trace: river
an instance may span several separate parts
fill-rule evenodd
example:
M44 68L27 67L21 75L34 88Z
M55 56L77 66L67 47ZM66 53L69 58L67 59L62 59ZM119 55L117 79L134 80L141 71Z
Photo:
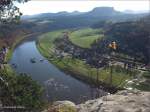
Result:
M103 95L107 93L101 89L96 88L91 86L90 85L70 76L70 75L63 72L56 67L44 58L39 52L36 47L36 43L35 39L29 39L28 41L24 41L19 44L15 49L13 53L12 57L9 63L12 67L17 73L25 73L29 74L32 78L34 80L38 81L45 89L45 91L44 98L48 100L48 101L63 100L68 100L72 101L76 103L80 103L86 100L92 99ZM31 63L31 59L34 58L35 58L36 63Z

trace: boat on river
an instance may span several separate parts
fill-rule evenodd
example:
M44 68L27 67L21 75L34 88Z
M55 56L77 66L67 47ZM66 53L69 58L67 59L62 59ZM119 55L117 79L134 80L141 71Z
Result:
M31 58L30 61L32 63L36 63L36 59L35 58Z

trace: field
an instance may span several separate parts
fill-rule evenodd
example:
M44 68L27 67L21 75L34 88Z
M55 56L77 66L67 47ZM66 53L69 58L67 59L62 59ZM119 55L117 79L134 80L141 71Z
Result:
M90 48L92 43L96 40L98 39L102 39L100 38L104 37L102 29L97 29L87 28L83 28L85 29L81 29L71 32L70 36L69 34L69 39L70 39L72 43L84 48Z
M54 64L59 68L62 70L66 71L70 73L75 74L74 76L76 77L81 76L81 77L85 77L85 79L90 79L94 81L98 81L96 80L103 82L107 84L110 84L110 76L111 76L110 72L110 68L106 68L100 69L93 68L86 64L85 63L84 61L78 59L74 59L68 56L68 57L61 58L57 58L53 51L55 49L54 40L57 38L61 37L62 33L65 30L58 30L60 31L49 32L40 36L39 39L39 40L37 43L37 47L43 56L45 56L50 62ZM126 71L119 67L113 67L112 80L111 84L114 86L120 87L124 87L125 83L126 85L126 80L128 80L132 79L132 77L131 73L127 73ZM91 41L90 43L92 43Z

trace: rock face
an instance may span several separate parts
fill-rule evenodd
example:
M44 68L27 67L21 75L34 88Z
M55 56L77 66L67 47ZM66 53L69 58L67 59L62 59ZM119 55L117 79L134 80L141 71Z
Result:
M57 101L52 104L54 105L49 106L48 109L47 109L41 112L77 112L76 107L76 105L72 102L65 100L67 101Z
M55 107L62 107L64 108L60 111L57 109L57 111L50 111L52 108L46 111L43 112L149 112L150 112L150 92L133 91L125 90L126 91L121 91L115 94L111 95L104 96L98 99L86 101L86 102L82 104L76 105L73 103L69 101L59 101L55 102L53 106Z
M137 92L129 91L122 91L115 94L116 95L111 95L105 96L101 98L95 100L91 100L84 103L76 106L77 110L77 112L150 112L150 92L143 92L135 91Z

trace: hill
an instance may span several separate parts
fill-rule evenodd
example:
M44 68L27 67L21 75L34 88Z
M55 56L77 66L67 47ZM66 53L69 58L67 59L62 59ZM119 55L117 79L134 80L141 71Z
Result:
M146 17L141 19L134 22L124 22L116 23L112 25L106 30L105 34L109 43L111 41L116 41L118 45L118 52L122 53L127 54L134 57L139 60L145 62L146 64L150 63L150 30L150 16L148 16Z
M77 11L69 13L70 12L66 12L50 13L45 13L36 15L28 16L24 16L23 15L22 20L31 21L33 20L35 22L48 21L52 21L52 23L48 24L50 23L44 24L47 25L47 29L54 29L52 30L67 28L71 28L78 27L76 28L83 27L87 27L99 21L105 20L114 21L112 22L127 21L132 20L132 21L144 16L148 14L147 13L139 14L128 14L114 10L114 8L110 7L98 7L88 12L77 12Z
M92 43L98 39L101 39L103 36L103 30L102 29L98 29L86 28L82 28L84 29L79 29L72 32L71 33L69 36L69 40L70 39L72 43L80 47L86 48L90 48Z

